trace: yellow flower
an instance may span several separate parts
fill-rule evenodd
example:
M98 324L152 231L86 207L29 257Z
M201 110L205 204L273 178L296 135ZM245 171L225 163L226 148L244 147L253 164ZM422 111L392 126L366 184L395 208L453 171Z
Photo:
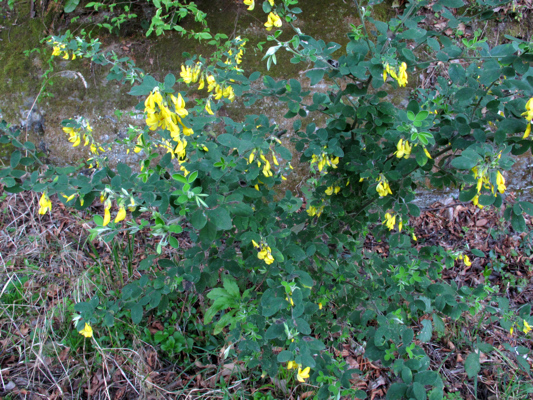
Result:
M383 224L385 224L389 230L395 229L394 228L396 221L396 215L394 215L394 216L389 213L386 213L385 216L385 221L383 221Z
M286 299L286 301L290 303L292 307L293 305L294 307L294 302L292 298L287 296Z
M274 27L278 27L278 28L282 26L282 22L280 18L276 13L270 12L268 16L268 20L267 21L264 25L266 27L267 31L269 31Z
M331 195L333 194L333 190L334 190L333 186L329 186L331 187L328 187L325 191L326 194L330 196Z
M413 232L412 237L412 239L415 241L417 241L417 238L415 234Z
M397 144L397 151L393 154L396 154L397 158L401 158L403 157L407 159L410 155L412 149L408 141L403 142L403 138L402 140L401 138Z
M322 310L323 306L322 303L318 303L319 309L320 310Z
M524 327L523 330L524 334L526 334L530 331L532 330L531 326L529 325L527 321L524 320L523 323L524 323Z
M73 194L69 196L64 195L66 194L62 194L62 195L66 200L66 202L68 202L72 200L76 195L76 193Z
M114 222L117 223L125 219L126 215L126 211L124 206L120 206L119 210L115 219Z
M208 75L206 78L208 86L208 92L210 92L215 88L217 84L214 76L212 75Z
M47 211L51 211L52 204L50 199L49 198L46 193L43 193L39 201L39 207L40 205L39 211L38 211L40 215L42 215L46 214Z
M525 117L525 119L531 123L533 119L533 97L529 99L525 106L526 112L522 113L521 115Z
M523 139L525 139L530 135L531 131L531 123L529 123L522 138Z
M208 100L206 104L205 109L206 110L208 114L213 115L215 114L213 112L210 105L210 101Z
M289 361L287 365L287 369L290 370L290 369L294 369L298 368L298 364L294 361Z
M249 6L247 10L251 10L250 11L254 9L255 5L255 1L253 0L244 0L244 4L248 6Z
M305 382L305 379L309 378L310 367L306 367L306 368L302 370L301 368L298 369L297 380L302 383Z
M85 325L83 329L78 332L83 336L87 338L89 338L93 336L93 330L91 326L87 323L85 323Z
M402 62L402 63L399 70L399 75L397 80L400 87L404 87L407 85L408 81L408 76L406 70L407 70L407 66L405 62Z
M203 89L205 85L205 81L203 75L202 75L200 79L199 84L198 90L202 90Z
M429 159L433 159L432 158L428 150L424 147L423 148L423 149L426 155Z
M274 0L268 0L270 4L272 7L275 6Z
M497 182L498 191L503 194L504 193L506 188L505 184L505 180L502 174L501 174L499 170L497 173L496 183Z
M260 249L262 250L258 252L258 258L261 260L265 261L266 264L269 265L273 263L275 261L272 255L271 254L271 249L269 246L265 246Z
M510 330L510 335L512 336L514 332L514 327L511 327Z
M108 224L109 224L111 218L110 211L111 205L111 201L107 200L106 200L105 205L104 215L103 226L105 226Z
M376 188L376 190L381 197L384 197L388 195L388 194L392 194L392 192L389 185L387 181L382 177Z
M468 256L466 255L464 255L463 260L464 264L467 266L471 266L472 264Z

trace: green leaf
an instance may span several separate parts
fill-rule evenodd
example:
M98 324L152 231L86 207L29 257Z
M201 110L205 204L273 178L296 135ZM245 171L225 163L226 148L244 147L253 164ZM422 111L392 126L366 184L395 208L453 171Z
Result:
M176 79L174 75L170 73L165 76L164 83L165 87L165 91L167 91L173 87L176 81Z
M143 83L140 85L133 87L132 88L128 94L135 96L145 96L149 95L152 90L157 86L158 86L158 82L151 76L147 74L144 78Z
M464 4L462 0L441 0L438 2L438 6L439 5L451 8L459 8L463 6L464 6Z
M12 168L16 168L18 165L22 156L20 152L21 151L16 150L11 154L10 164Z
M131 314L132 322L137 325L141 322L143 314L143 310L141 305L138 303L131 307Z
M403 397L407 389L407 385L404 383L393 383L389 388L387 392L386 398L389 400L401 400Z
M305 252L299 246L295 245L289 245L285 250L286 255L287 255L297 261L302 261L307 258L307 256Z
M222 134L218 136L217 137L217 141L224 146L231 148L238 148L240 144L240 139L239 139L233 135L229 134Z
M421 342L426 343L430 341L432 334L432 326L431 321L426 319L421 321L423 328L420 332L418 336L418 338Z
M469 156L462 155L453 159L451 163L452 166L460 170L470 170L477 165L479 159Z
M426 391L423 385L417 382L415 382L412 387L413 393L415 396L416 400L426 400Z
M283 350L285 351L280 352L277 357L277 361L281 363L287 362L293 360L294 360L294 356L293 352L287 350Z
M325 69L315 69L308 71L305 75L311 80L310 85L313 86L318 83L322 80L325 73Z
M475 93L475 89L469 87L465 87L456 92L455 97L458 102L464 102L468 101L474 97Z
M81 0L67 0L64 6L64 12L66 13L70 13L74 11L78 5L80 1Z
M236 282L232 279L228 277L223 280L223 285L227 292L230 296L236 299L240 299L240 291L238 286Z
M468 355L464 365L465 367L465 371L466 371L469 378L473 378L474 377L479 373L481 368L480 363L480 358L478 353L473 352Z
M228 210L221 206L211 210L207 210L207 214L211 222L216 226L218 230L229 230L233 228L231 217Z
M311 333L311 329L308 323L304 319L300 318L296 318L294 322L297 330L301 333L305 335L309 335Z
M284 325L282 324L277 324L275 323L272 325L266 330L265 335L265 339L270 340L278 338L280 338L284 335L285 331Z
M518 232L525 232L527 229L524 217L521 215L517 215L513 214L511 220L511 224L514 230Z
M191 216L190 221L192 225L194 228L199 230L203 228L206 224L207 222L207 218L204 214L203 210L199 209L198 208Z
M533 204L529 202L521 201L519 203L522 208L526 214L530 215L528 216L533 216Z

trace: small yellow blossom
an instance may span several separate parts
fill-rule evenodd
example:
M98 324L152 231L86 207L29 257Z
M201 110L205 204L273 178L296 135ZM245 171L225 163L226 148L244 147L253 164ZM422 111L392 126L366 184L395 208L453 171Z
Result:
M388 194L392 194L392 192L389 185L387 180L383 177L381 177L379 182L376 188L376 190L381 197L384 197L388 195Z
M91 338L93 335L93 330L91 326L87 323L85 323L85 325L83 329L79 331L80 334L86 338Z
M396 221L396 215L391 215L390 213L386 213L385 216L385 221L383 221L383 224L385 224L389 230L395 229L394 228Z
M42 215L46 214L47 211L51 211L52 205L51 201L47 195L46 193L43 193L39 201L39 205L40 207L38 212L41 216Z
M319 309L320 310L324 309L323 308L323 306L321 302L318 303Z
M276 5L275 4L274 0L268 0L270 4L272 7Z
M290 303L292 307L293 305L294 307L294 302L292 298L288 296L286 297L286 301Z
M106 199L105 204L104 215L103 226L105 226L109 224L111 218L110 211L111 205L111 201L107 200Z
M289 370L292 369L296 369L300 366L294 361L289 361L287 365L287 369Z
M255 5L255 1L253 0L244 0L244 4L248 6L249 6L247 10L251 10L250 11L254 9Z
M514 327L511 327L510 330L510 335L513 336L514 331Z
M464 255L463 260L464 264L469 267L469 266L473 265L472 264L468 256L469 255Z
M268 20L267 21L264 25L266 27L267 31L269 31L274 27L278 27L278 28L282 26L282 22L280 17L275 13L274 12L270 12L268 16Z
M506 188L505 184L505 180L503 176L499 170L497 173L497 177L496 179L498 191L503 194L504 193Z
M525 106L526 112L525 112L520 115L524 116L527 121L531 123L533 119L533 97L529 99Z
M397 151L394 153L398 159L403 157L407 159L410 156L412 148L407 140L404 142L401 138L397 144Z
M531 326L529 325L527 321L524 320L523 322L524 326L523 330L524 334L526 334L532 330Z
M413 232L412 237L412 239L415 241L417 241L417 237Z
M114 222L117 223L125 219L126 215L126 211L124 206L120 206L119 209L119 210L115 219Z
M267 245L263 243L259 244L253 240L252 239L252 243L254 247L258 250L259 250L257 255L260 260L262 260L268 265L272 264L275 261L271 253L271 248Z
M310 367L306 367L305 369L298 368L297 380L302 383L305 382L305 379L309 378Z
M423 149L426 155L429 159L433 159L432 158L428 150L424 147L423 148Z
M214 115L214 114L211 108L210 101L208 100L206 104L205 109L206 110L208 114L213 115Z

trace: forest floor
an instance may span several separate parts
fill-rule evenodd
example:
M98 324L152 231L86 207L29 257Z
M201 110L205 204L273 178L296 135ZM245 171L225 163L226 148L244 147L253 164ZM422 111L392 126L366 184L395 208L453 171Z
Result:
M93 224L89 214L69 211L54 197L51 215L38 215L38 195L26 192L14 194L0 193L0 399L47 399L72 398L113 399L244 398L263 399L274 398L303 399L314 395L314 387L302 385L289 391L281 380L244 375L241 366L224 358L224 334L215 337L202 328L203 299L199 294L180 302L173 315L149 315L140 327L131 325L127 316L115 332L95 329L95 341L87 341L75 331L72 320L75 303L96 295L113 297L128 282L140 277L139 262L149 254L155 254L156 241L145 234L137 234L133 240L118 236L110 243L88 240L88 230ZM409 221L417 238L417 246L440 245L449 250L465 252L473 262L469 267L457 259L454 268L443 270L443 278L460 286L488 285L495 291L478 305L483 310L475 319L467 312L458 321L445 320L445 333L434 332L431 341L423 345L431 358L433 368L439 371L445 383L446 399L524 399L533 396L533 379L528 369L532 361L526 354L532 350L532 341L516 326L513 333L503 328L490 312L490 306L506 308L511 315L533 301L532 234L517 234L503 216L503 210L483 209L449 199L425 208L419 217ZM363 372L353 386L366 392L369 399L384 399L392 375L390 369L366 359L362 347L349 342L341 347L329 349L331 353L344 358L347 364ZM479 354L483 370L475 381L467 378L464 365L472 344L479 339L495 347L489 354ZM153 339L169 333L169 324L185 328L174 338L183 345L169 349L164 340ZM365 246L379 253L387 253L387 245L368 236ZM200 351L192 350L191 339L196 343L203 335L214 343ZM183 250L191 245L183 233L178 239ZM515 202L513 194L506 198L507 208ZM162 258L176 256L176 250L169 250ZM103 213L96 205L92 212ZM274 397L267 397L267 393L279 393ZM187 328L198 335L188 335Z

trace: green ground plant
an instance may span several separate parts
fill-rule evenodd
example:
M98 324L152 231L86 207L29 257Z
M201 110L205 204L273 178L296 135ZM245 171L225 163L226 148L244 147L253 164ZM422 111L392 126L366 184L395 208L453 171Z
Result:
M133 237L145 228L158 240L156 251L139 263L140 279L130 272L116 297L96 296L76 303L76 329L104 354L98 343L107 330L120 323L121 330L141 324L146 316L170 315L169 321L178 320L174 307L180 301L192 310L194 296L203 295L207 304L199 309L209 333L181 320L182 331L169 324L158 334L144 333L166 353L184 358L194 351L193 334L209 335L201 345L214 352L224 339L224 358L232 358L255 376L282 379L292 392L311 384L317 398L366 397L365 392L353 388L351 382L361 372L325 349L348 339L364 345L366 357L391 369L387 399L443 399L445 384L423 346L445 330L445 321L457 321L466 316L490 314L512 335L531 335L531 307L526 305L512 315L504 298L490 299L495 290L488 281L473 288L442 280L442 272L459 262L469 267L479 254L467 249L454 253L439 246L413 247L416 240L408 220L421 214L415 202L419 181L429 181L436 188L455 186L461 189L459 199L483 207L504 207L503 215L516 233L528 230L524 214L533 216L533 204L524 200L505 208L505 175L514 162L511 156L531 151L530 133L533 116L532 44L506 35L506 43L491 47L477 35L468 43L422 27L417 13L429 1L409 1L401 17L382 22L372 19L371 3L364 9L356 2L362 25L346 29L350 40L346 47L309 37L294 24L300 11L295 0L264 0L269 47L264 54L269 68L275 68L278 51L289 51L294 64L302 63L306 78L276 81L257 72L245 74L240 65L246 41L238 37L226 43L213 59L191 55L178 77L169 73L161 83L135 66L132 60L102 55L97 42L55 35L49 42L54 55L70 60L73 54L112 67L107 79L133 85L129 94L141 99L136 109L145 113L145 127L132 127L124 144L142 157L137 169L122 162L112 169L104 156L110 145L95 142L89 121L82 117L63 121L63 128L73 146L86 145L92 157L76 168L45 165L34 145L3 121L0 142L15 145L9 164L0 173L6 192L29 190L41 193L39 214L51 211L50 196L56 195L65 207L90 211L95 204L103 204L103 215L95 215L91 238L111 243L119 234ZM294 129L289 137L301 162L309 163L312 176L305 191L305 201L281 186L291 172L293 155L280 140L285 133L265 115L247 115L241 121L219 114L221 107L235 102L242 108L271 98L284 104ZM476 15L456 12L465 5L462 0L439 0L430 7L445 18L451 30L476 18L491 19L493 2L481 2ZM480 354L496 351L490 344L477 339L464 363L467 376L476 382L481 369ZM431 89L417 88L413 78L438 60L446 69ZM133 264L131 247L111 246L114 265ZM390 100L391 91L404 86L411 90L406 107L396 107ZM178 236L185 234L192 244L173 259L161 257L166 247L181 250ZM369 237L388 243L387 254L370 251L364 244ZM515 359L524 374L530 374L529 365L522 356ZM293 29L294 35L289 41L280 41L282 29ZM177 79L189 86L190 91L175 91ZM509 346L507 350L527 354L528 348ZM326 117L324 124L313 123L313 114ZM120 270L106 273L123 280ZM91 174L79 173L89 167Z

